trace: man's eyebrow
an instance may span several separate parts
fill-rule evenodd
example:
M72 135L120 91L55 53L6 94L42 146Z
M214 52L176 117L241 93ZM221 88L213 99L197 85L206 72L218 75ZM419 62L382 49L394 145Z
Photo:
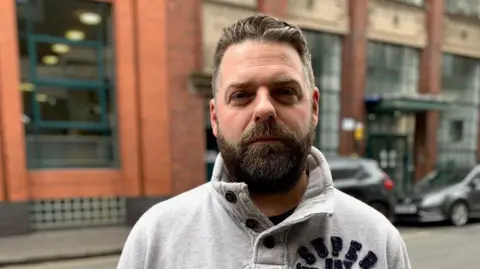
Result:
M233 82L228 85L227 90L233 88L247 88L252 86L252 83L250 82Z
M301 85L301 82L290 76L279 76L268 82L268 86L276 86L293 85L293 84L297 85ZM227 94L230 90L235 89L247 89L251 88L255 86L255 83L251 81L237 81L231 83L227 85L226 90Z
M275 79L271 82L268 84L273 85L279 86L282 85L295 84L300 85L300 82L295 79L291 77L280 77Z

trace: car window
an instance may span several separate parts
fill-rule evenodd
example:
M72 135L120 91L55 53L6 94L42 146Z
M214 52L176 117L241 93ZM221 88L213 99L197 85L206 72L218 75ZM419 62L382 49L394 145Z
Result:
M463 181L470 172L472 170L468 168L458 169L450 168L452 169L440 169L433 172L428 175L418 183L416 187L421 189L426 188L431 188L444 187L459 183Z
M331 170L332 176L332 177L334 180L343 179L349 179L354 178L358 170L357 168L338 168L340 169L335 169Z
M344 167L342 168L335 168L331 169L332 176L333 180L337 180L354 179L359 179L364 178L369 176L369 175L365 170L360 167Z

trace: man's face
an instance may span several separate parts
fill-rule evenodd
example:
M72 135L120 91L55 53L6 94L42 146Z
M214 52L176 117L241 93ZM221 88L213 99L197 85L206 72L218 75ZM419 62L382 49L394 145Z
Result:
M263 194L281 193L289 190L296 185L304 169L305 161L310 149L318 120L318 103L319 93L317 89L309 89L305 78L300 57L294 48L288 45L279 43L266 43L255 41L247 41L229 47L224 54L218 79L216 100L210 101L211 122L225 166L233 182L246 182L252 193Z

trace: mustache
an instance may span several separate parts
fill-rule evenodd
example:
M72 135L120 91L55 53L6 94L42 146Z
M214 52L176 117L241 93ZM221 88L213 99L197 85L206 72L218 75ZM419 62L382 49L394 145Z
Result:
M285 141L289 141L294 138L291 133L287 131L287 130L276 123L268 121L263 123L257 124L243 136L242 140L242 144L245 145L253 142L259 139L259 138L266 137L279 139Z

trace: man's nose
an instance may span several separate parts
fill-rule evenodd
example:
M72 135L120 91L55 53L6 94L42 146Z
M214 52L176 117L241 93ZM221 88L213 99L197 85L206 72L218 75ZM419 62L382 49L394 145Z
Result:
M254 120L255 123L271 120L275 118L276 118L276 112L273 104L271 98L269 91L265 88L262 88L257 91L255 99L255 103Z

